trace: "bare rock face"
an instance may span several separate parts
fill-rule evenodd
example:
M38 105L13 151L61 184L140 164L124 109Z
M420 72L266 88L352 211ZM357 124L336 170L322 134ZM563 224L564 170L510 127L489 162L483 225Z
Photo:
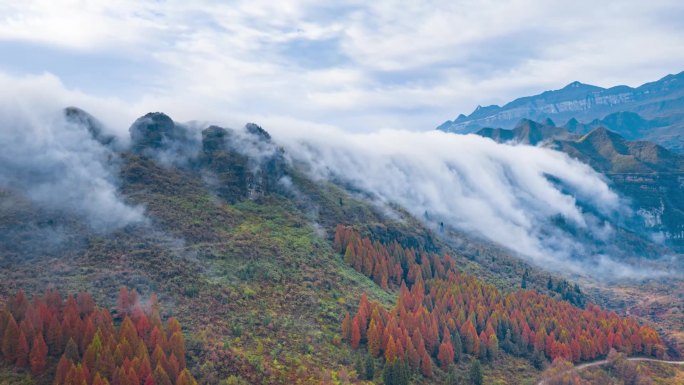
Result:
M202 131L202 150L204 154L212 154L218 151L223 151L226 143L230 135L229 131L224 128L216 126L211 126L206 129Z
M202 150L198 158L198 165L205 174L205 179L214 189L219 196L229 202L234 203L246 198L248 194L247 185L248 163L248 158L236 151L232 151L229 146L233 134L232 130L216 126L211 126L202 131Z
M187 125L177 123L164 113L154 112L145 115L134 122L129 129L131 137L131 151L136 154L152 158L165 165L185 166L191 163L200 150L199 131Z
M116 143L116 137L105 134L103 124L90 114L82 109L75 107L68 107L64 109L64 115L67 122L84 127L88 130L92 137L103 145L113 147Z
M243 148L249 151L250 157L250 167L251 173L248 177L248 197L251 199L257 199L269 193L275 192L279 190L279 182L282 177L286 175L286 165L283 149L279 147L272 141L269 133L261 127L253 123L249 123L245 125L245 131L249 134L243 140Z
M272 139L271 138L270 134L261 127L254 123L248 123L244 126L247 132L256 136L266 141L270 141Z
M278 192L280 188L279 182L282 177L286 175L286 164L282 149L278 147L272 142L269 134L263 128L251 123L245 126L245 130L241 132L216 126L211 126L202 131L202 148L197 164L207 175L207 179L214 187L220 197L232 203L245 199L259 199L268 194Z
M160 149L167 146L172 141L181 136L177 129L175 124L171 118L163 113L156 112L149 113L137 119L128 130L131 136L132 148L134 152L143 152L146 148L156 149Z

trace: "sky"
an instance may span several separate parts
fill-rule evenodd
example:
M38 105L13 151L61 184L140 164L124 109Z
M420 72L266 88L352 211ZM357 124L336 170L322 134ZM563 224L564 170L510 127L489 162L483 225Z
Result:
M561 1L512 0L508 1L291 1L162 1L116 0L110 1L28 0L0 3L0 77L27 82L38 80L63 89L64 102L104 113L104 121L126 130L134 118L150 111L166 111L177 121L208 120L237 125L251 120L266 126L329 126L359 133L386 129L429 130L461 113L469 113L478 105L501 104L514 98L564 86L574 80L604 86L623 84L633 86L684 70L684 4L681 0Z

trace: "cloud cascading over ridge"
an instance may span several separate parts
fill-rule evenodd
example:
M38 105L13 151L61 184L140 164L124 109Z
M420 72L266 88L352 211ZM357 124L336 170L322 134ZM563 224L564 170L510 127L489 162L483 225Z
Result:
M607 219L630 215L623 201L610 189L605 180L588 166L550 149L499 144L478 136L449 134L437 131L423 132L387 129L368 133L354 133L328 126L272 117L264 125L278 145L282 145L293 161L306 163L315 177L341 179L367 192L378 202L398 204L419 218L427 211L430 217L514 250L522 256L546 268L600 275L611 272L613 276L640 277L654 272L634 269L609 252L598 252L590 246L595 242L610 244L615 232ZM63 106L78 104L99 118L102 111L108 135L116 135L123 146L128 140L128 130L138 106L92 96L67 89L54 77L47 75L17 79L3 75L0 80L0 159L5 166L0 172L0 186L18 190L39 203L56 209L71 210L83 216L96 228L109 229L144 220L141 209L124 204L117 191L116 164L111 163L111 151L93 139L85 128L65 122L62 112ZM200 130L204 123L187 124L187 129Z
M421 219L426 211L431 219L444 222L460 230L471 233L511 249L534 263L547 268L597 276L607 274L623 277L640 277L639 271L598 252L575 234L581 233L597 242L611 241L615 231L606 219L630 214L619 196L612 191L602 176L587 166L559 152L539 147L505 145L474 135L457 135L438 132L419 132L388 130L365 134L329 129L311 128L296 130L273 130L275 140L283 144L294 160L307 164L312 175L346 181L381 202L398 204ZM565 230L557 225L560 217L565 224Z
M319 176L337 175L374 194L378 200L400 204L420 216L425 210L455 226L510 246L540 263L566 261L577 255L592 255L581 243L549 224L559 219L594 238L610 238L612 230L600 217L621 211L619 201L599 176L586 167L550 150L496 145L483 139L401 131L405 129L424 131L479 104L502 103L516 96L561 87L574 80L605 86L626 83L633 86L679 70L684 59L684 5L676 0L605 2L575 1L432 1L399 5L394 1L324 3L307 0L274 2L265 0L180 2L118 0L110 2L28 0L0 5L0 77L2 110L0 134L7 168L2 175L3 183L21 188L43 202L67 208L79 200L100 199L100 205L74 207L86 215L97 214L96 206L116 209L123 224L137 212L117 198L114 179L106 162L106 149L92 145L86 134L60 122L55 112L69 105L81 107L98 117L124 142L128 141L127 128L135 118L151 111L163 111L178 121L201 119L237 127L250 120L262 124L298 158L310 159ZM37 185L17 177L16 169L31 169L42 181ZM611 262L608 256L597 256L597 263L606 268ZM65 194L46 194L38 186L49 186ZM38 138L32 142L22 136L25 132ZM50 174L38 172L52 166ZM100 194L84 194L92 188Z
M0 76L0 136L0 187L20 193L39 205L79 215L96 230L105 231L144 221L142 209L126 204L119 195L117 185L116 159L111 150L93 139L86 127L68 121L65 117L62 103L66 94L59 83L48 77L18 80Z

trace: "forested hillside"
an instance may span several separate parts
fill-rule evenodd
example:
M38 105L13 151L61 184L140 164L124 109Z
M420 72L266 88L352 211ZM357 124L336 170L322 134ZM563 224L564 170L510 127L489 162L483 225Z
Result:
M304 165L291 160L263 128L252 124L237 130L212 126L198 132L157 112L142 117L131 126L131 146L123 149L114 139L101 136L94 118L73 109L67 113L102 148L126 206L144 208L144 218L115 228L93 226L108 218L92 217L98 207L53 206L33 200L20 189L4 188L0 194L0 269L5 279L0 281L0 293L9 311L3 313L3 340L9 335L0 383L47 384L95 383L155 385L182 384L250 384L441 383L446 381L533 384L550 360L559 356L581 362L605 355L610 346L630 354L662 355L664 346L651 328L587 304L588 297L577 285L525 263L505 249L446 226L432 227L426 218L416 218L397 205L379 205L347 182L315 179ZM57 293L81 293L60 297Z
M461 273L451 257L447 255L442 259L436 254L402 247L395 241L389 247L362 237L351 228L338 225L335 238L335 246L344 256L346 262L384 287L400 285L399 295L395 306L389 310L377 302L369 302L365 293L361 298L355 315L346 314L342 324L342 336L356 349L364 342L372 357L384 356L387 365L395 365L395 359L430 378L433 374L431 359L435 358L440 367L446 371L465 354L484 361L492 361L499 357L500 349L515 356L530 357L539 367L544 355L550 361L560 358L576 363L603 357L613 348L626 353L660 357L664 355L665 347L655 331L647 326L641 326L633 319L625 319L592 305L582 309L531 290L522 290L504 293L472 276Z
M92 297L84 292L67 296L65 302L57 290L50 290L44 295L27 298L22 290L8 300L0 315L0 334L2 338L2 358L4 362L17 368L30 370L37 383L59 385L197 385L196 381L186 367L185 344L179 321L171 316L163 325L160 313L160 307L154 294L143 307L136 291L122 288L119 294L116 316L119 321L115 327L112 315L107 309L96 306Z

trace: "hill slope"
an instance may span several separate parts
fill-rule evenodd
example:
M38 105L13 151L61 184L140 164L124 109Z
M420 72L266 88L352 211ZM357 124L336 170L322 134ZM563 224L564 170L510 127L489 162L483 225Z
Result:
M156 291L165 314L178 317L185 328L189 367L200 383L293 383L362 382L355 362L368 356L340 341L340 325L346 311L354 312L364 292L373 303L389 309L397 303L398 284L384 288L346 263L333 247L333 233L338 224L350 225L375 241L433 253L436 258L449 253L457 270L469 275L471 281L508 294L522 285L581 306L587 300L579 288L524 263L503 249L448 228L431 230L396 206L391 213L344 184L311 179L300 165L291 163L266 131L253 123L240 130L211 126L200 131L179 123L160 113L150 113L137 120L130 128L132 140L130 148L99 134L95 120L72 108L67 115L110 151L105 159L116 173L119 193L126 205L144 208L144 218L120 227L103 229L90 225L83 212L60 206L56 208L31 198L16 188L4 187L0 196L0 270L6 279L0 281L0 294L4 299L20 288L34 295L54 286L64 292L88 290L99 303L113 305L120 285L134 288L145 296ZM531 360L504 353L483 367L488 382L519 383L538 376ZM432 379L414 375L416 381L430 383L444 381L448 374L436 368ZM464 377L472 357L456 364L455 375ZM382 381L379 369L374 381ZM38 384L51 382L37 377Z
M116 139L101 140L94 119L81 110L69 109L66 115L112 151L110 158L124 203L145 209L145 219L116 229L100 229L90 226L81 213L62 207L54 207L32 200L17 189L3 188L0 197L0 270L5 278L0 284L0 295L5 299L22 287L29 295L42 293L49 287L59 288L62 292L84 290L93 294L98 303L114 305L119 286L134 288L145 296L156 291L165 314L178 317L185 328L189 367L201 383L214 384L229 379L238 383L317 383L340 372L351 372L359 353L336 341L344 312L354 309L363 291L374 301L391 306L396 297L344 263L332 246L333 230L338 223L352 224L378 239L398 241L405 245L434 251L449 249L436 235L397 207L389 218L382 209L330 182L313 180L283 158L283 152L262 128L249 123L242 131L210 126L200 134L160 113L148 113L131 125L131 150L121 150ZM509 288L518 286L523 271L529 271L529 285L545 291L547 276L508 256L500 256L498 269L489 269L460 255L456 258L460 267ZM485 368L486 376L506 377L500 373L514 366L533 378L536 371L524 360L508 357L495 367ZM462 246L474 245L479 243L463 241Z

